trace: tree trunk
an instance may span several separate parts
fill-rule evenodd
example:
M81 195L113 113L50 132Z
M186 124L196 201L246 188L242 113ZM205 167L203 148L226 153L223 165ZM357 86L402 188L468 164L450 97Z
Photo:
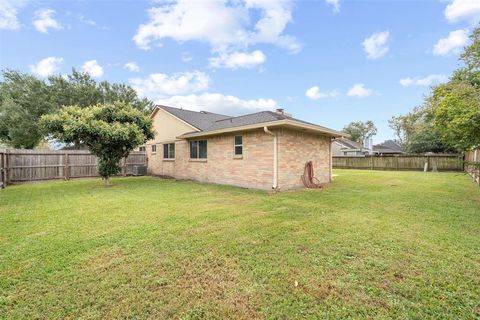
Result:
M104 179L105 187L109 187L110 185L110 178L109 177L105 177Z

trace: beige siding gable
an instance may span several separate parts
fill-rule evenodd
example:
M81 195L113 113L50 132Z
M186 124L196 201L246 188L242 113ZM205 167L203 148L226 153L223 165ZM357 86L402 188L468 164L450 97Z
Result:
M183 134L194 131L198 131L199 130L166 111L160 108L155 113L153 117L153 123L154 129L156 133L154 140L148 141L147 144L162 143L167 142L171 142L175 141L177 137Z

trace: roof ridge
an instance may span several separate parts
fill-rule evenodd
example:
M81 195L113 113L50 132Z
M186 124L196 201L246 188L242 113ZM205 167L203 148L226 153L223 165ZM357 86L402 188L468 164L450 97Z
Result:
M276 115L280 115L276 113L268 110L263 110L265 111L262 111L251 113L246 114L238 116L232 116L225 119L222 119L214 121L214 122L218 122L225 121L232 119L236 119L244 117L251 116L256 114L267 113L271 113Z
M155 106L163 109L164 108L169 108L178 110L191 112L201 114L209 114L222 116L227 117L231 117L231 116L223 114L216 113L208 111L203 111L205 110L199 111L192 110L188 109L185 109L181 107L175 107L163 105L157 105Z

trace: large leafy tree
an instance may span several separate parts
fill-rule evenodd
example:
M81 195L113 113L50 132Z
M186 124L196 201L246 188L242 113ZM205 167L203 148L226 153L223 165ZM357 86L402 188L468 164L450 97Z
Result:
M424 125L425 114L426 114L424 107L416 107L410 112L404 115L393 116L389 121L389 125L394 131L397 138L397 142L405 148L406 148L410 139L414 133L422 129Z
M118 101L128 104L145 113L149 113L153 107L153 102L147 99L140 99L135 90L125 84L112 84L106 81L98 83L88 74L79 72L73 69L70 75L64 76L57 75L51 76L46 80L39 79L31 75L6 69L2 73L3 78L0 82L0 142L18 148L35 148L44 138L39 128L39 119L43 115L58 111L64 106L73 105L83 108L101 103L111 103Z
M16 148L33 148L39 144L42 140L43 136L38 126L38 122L41 116L55 110L56 106L51 102L49 90L45 82L30 75L19 73L21 72L7 70L3 72L3 80L0 84L0 141Z
M471 85L467 83L458 83L453 82L437 86L428 100L429 115L432 119L433 128L439 132L444 141L454 146L459 150L466 150L480 145L480 88L475 85Z
M408 114L393 117L389 122L390 126L395 132L400 143L410 152L440 152L463 151L480 145L480 27L477 27L470 36L471 44L465 48L460 57L463 65L455 71L448 82L434 87L422 106L415 108Z
M343 132L347 133L350 137L350 139L363 145L365 139L373 137L377 133L377 129L372 121L369 120L365 122L360 121L352 122L344 127Z
M426 107L434 129L438 131L445 142L456 147L459 150L467 150L474 147L480 146L480 27L477 27L470 37L472 41L470 45L466 47L461 57L464 66L455 71L449 82L444 84L439 85L432 89L432 93L426 100Z
M426 153L430 152L437 153L448 153L455 152L455 148L445 143L438 131L433 129L431 125L427 125L427 126L415 131L410 137L407 144L404 147L407 152L416 154L419 153Z
M141 111L128 104L121 102L115 102L111 104L100 104L83 108L76 106L64 107L56 113L43 116L40 122L45 132L55 139L67 143L81 144L86 146L90 152L98 157L98 171L108 186L110 176L119 173L121 169L119 164L122 158L126 157L133 149L149 140L154 138L154 133L152 127L152 120Z
M436 153L451 152L455 151L452 147L444 142L439 132L433 128L433 126L427 118L428 114L426 108L422 106L423 107L416 107L410 112L404 115L394 116L389 120L389 125L394 131L397 137L397 142L409 153L421 153L434 152Z

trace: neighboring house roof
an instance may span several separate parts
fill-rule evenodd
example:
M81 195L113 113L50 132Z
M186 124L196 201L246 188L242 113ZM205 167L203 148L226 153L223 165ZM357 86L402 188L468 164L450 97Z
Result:
M184 138L202 136L245 129L252 129L267 126L279 126L281 125L295 127L299 127L303 129L317 131L337 137L343 136L343 133L295 118L280 112L264 111L235 117L227 116L203 111L199 112L163 106L158 107L170 113L176 117L186 122L199 129L199 132L187 133L179 137ZM152 116L156 113L154 112Z
M334 139L336 140L334 142L339 144L342 148L348 149L361 150L362 148L360 144L356 142L346 138L342 138L338 139Z
M374 152L383 153L405 153L400 145L396 142L392 140L387 140L380 144L378 144L373 146L373 150Z

